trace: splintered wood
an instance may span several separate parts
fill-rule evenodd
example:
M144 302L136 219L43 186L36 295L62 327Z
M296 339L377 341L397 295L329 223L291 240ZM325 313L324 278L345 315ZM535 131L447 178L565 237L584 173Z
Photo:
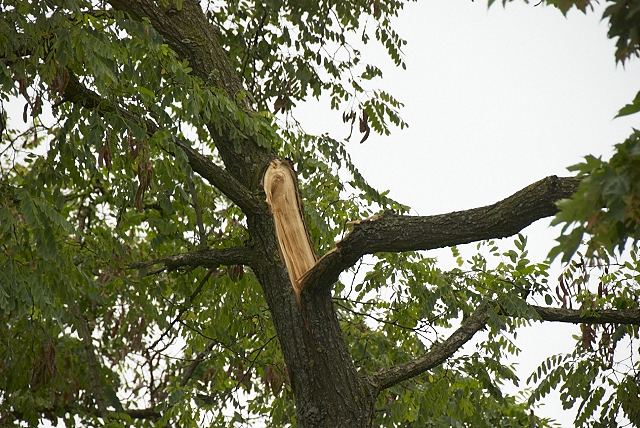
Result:
M290 162L282 159L274 159L270 163L263 177L263 185L269 206L274 219L280 254L287 268L298 304L300 303L299 296L301 291L300 278L310 269L314 266L318 259L309 235L303 215L301 202L298 190L296 175Z

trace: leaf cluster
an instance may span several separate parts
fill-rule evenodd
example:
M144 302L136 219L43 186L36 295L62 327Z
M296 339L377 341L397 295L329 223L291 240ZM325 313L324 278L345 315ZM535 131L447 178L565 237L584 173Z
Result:
M615 153L608 162L592 156L585 157L585 162L573 166L569 169L577 172L583 179L577 191L571 199L558 202L559 212L551 223L555 225L563 223L562 234L558 239L559 244L551 250L550 255L552 259L562 253L562 262L568 262L581 243L586 240L586 253L588 257L605 257L606 253L613 254L616 249L622 252L629 237L635 243L640 237L640 132L635 131L624 143L615 146Z
M401 49L406 42L392 28L392 21L403 7L403 2L394 0L356 1L345 4L328 1L312 2L271 0L266 2L236 1L209 4L208 15L220 30L220 39L258 110L287 111L309 96L319 98L321 94L328 94L332 109L338 109L342 103L355 104L375 117L374 130L388 134L387 119L395 125L406 126L397 113L400 103L384 92L365 88L365 83L383 75L380 65L362 63L362 48L373 38L383 45L396 66L405 67Z
M576 340L575 350L569 354L552 356L546 359L529 378L526 382L537 383L529 398L531 404L547 395L553 389L558 389L565 409L573 408L577 404L576 426L607 427L625 426L625 418L633 426L639 426L637 381L640 368L633 354L639 337L637 326L622 324L582 324L579 335L573 336ZM598 309L618 309L637 308L640 304L638 248L634 246L629 252L630 260L620 264L613 260L601 266L589 266L584 258L571 261L560 278L556 293L564 308L576 304L585 314Z
M514 242L514 248L502 253L493 242L482 242L477 249L489 249L490 259L477 254L465 261L457 249L453 248L453 256L459 268L444 272L436 266L436 260L417 253L379 253L370 263L364 262L358 269L368 269L365 274L357 274L350 285L342 284L337 288L334 300L357 367L364 373L406 362L422 355L443 340L450 329L455 328L479 306L487 302L497 303L488 321L489 337L477 343L476 351L464 352L439 367L388 390L378 398L376 424L384 426L527 426L531 423L546 426L550 421L531 415L525 400L503 394L500 389L504 382L519 383L512 367L505 364L504 359L519 352L511 337L515 330L537 316L525 301L548 292L546 283L547 265L532 264L527 258L526 238L519 236Z

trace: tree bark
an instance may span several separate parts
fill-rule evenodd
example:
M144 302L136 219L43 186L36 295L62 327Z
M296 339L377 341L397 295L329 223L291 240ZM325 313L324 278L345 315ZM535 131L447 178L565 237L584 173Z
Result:
M425 217L401 216L387 212L369 219L352 223L354 227L347 236L336 244L336 248L326 254L301 280L301 285L308 293L319 288L330 287L336 282L341 272L354 265L363 255L378 252L397 252L434 249L490 239L512 236L535 221L553 215L558 211L555 202L561 199L570 198L577 189L581 179L550 176L530 185L507 198L489 206L445 214Z

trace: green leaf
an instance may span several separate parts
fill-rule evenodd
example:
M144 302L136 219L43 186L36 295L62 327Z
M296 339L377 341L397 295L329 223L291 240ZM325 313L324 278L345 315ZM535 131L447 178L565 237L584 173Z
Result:
M631 104L624 105L626 106L622 108L621 108L618 113L615 117L620 117L630 115L640 111L640 92L638 92L638 93L634 99Z

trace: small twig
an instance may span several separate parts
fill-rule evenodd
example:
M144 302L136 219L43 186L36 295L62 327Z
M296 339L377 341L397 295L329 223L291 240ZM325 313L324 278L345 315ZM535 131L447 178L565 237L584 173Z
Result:
M179 386L184 387L192 376L198 365L203 361L207 354L209 354L213 348L218 342L214 340L210 340L204 350L199 352L196 357L191 363L185 372L181 380Z
M197 193L193 180L187 172L186 178L187 182L192 198L195 210L198 230L199 232L199 249L207 249L207 236L204 228L202 210L199 201Z
M182 316L191 306L194 300L197 296L202 290L205 284L216 269L210 269L207 273L196 288L189 297L188 304L184 306L170 324L160 336L148 349L152 349L156 347L168 334L172 329L175 324L179 321ZM161 351L157 351L154 355L155 355Z
M86 319L82 313L77 303L72 303L69 308L73 316L76 318L78 331L85 350L89 372L89 380L90 388L96 402L98 409L99 415L107 415L107 408L100 375L101 370L92 341L92 336Z

